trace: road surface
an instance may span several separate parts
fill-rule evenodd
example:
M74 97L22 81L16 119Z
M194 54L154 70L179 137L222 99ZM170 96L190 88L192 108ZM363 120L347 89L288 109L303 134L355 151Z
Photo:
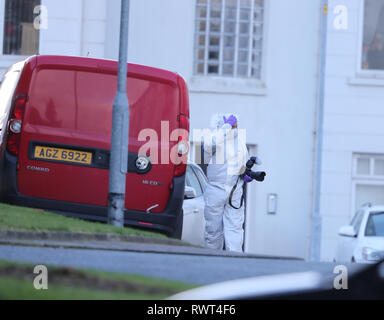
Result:
M0 260L57 266L65 266L123 273L136 274L170 280L174 280L199 285L209 284L229 280L265 275L309 271L317 271L328 277L332 277L335 265L334 263L317 263L294 260L277 260L254 258L242 258L207 256L191 255L127 252L103 250L69 249L0 245ZM356 270L362 267L357 265L348 266L350 271Z

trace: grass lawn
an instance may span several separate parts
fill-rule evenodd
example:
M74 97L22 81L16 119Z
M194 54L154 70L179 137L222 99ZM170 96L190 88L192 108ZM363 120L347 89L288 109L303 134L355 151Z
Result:
M166 238L166 236L158 233L139 230L140 229L128 228L119 228L106 224L94 222L90 222L78 219L66 217L56 214L39 210L27 208L8 205L0 203L0 230L27 231L53 231L62 232L85 233L113 234L139 236L148 236Z
M0 299L25 300L136 300L152 300L163 299L180 292L194 288L195 286L179 282L168 281L140 276L68 268L48 267L48 290L36 290L33 285L33 281L36 276L33 272L34 266L26 264L18 264L4 261L0 261Z

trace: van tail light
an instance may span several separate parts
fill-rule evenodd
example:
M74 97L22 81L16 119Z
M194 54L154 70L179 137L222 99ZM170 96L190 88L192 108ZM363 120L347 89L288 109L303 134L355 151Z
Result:
M178 137L177 148L178 157L182 159L181 160L180 164L176 165L174 175L175 177L179 177L185 174L187 165L189 149L189 120L187 116L182 114L180 114L179 116L178 114L179 128L183 130L184 130L184 134Z
M178 116L179 124L179 128L182 129L187 130L185 131L189 132L189 120L187 116L183 114L181 114Z
M20 134L9 134L7 144L7 151L11 154L17 156L18 156L19 152L20 140Z
M23 94L17 96L14 102L13 114L15 119L22 120L23 120L23 118L25 110L25 106L27 102L27 95Z
M21 94L16 97L14 101L13 106L11 117L8 124L8 132L7 151L14 156L18 156L19 153L20 139L22 127L22 122L24 117L25 107L28 99L27 95Z
M179 177L185 174L187 165L189 149L189 147L188 143L181 135L178 140L177 147L178 156L181 162L177 165L175 167L175 171L174 176Z

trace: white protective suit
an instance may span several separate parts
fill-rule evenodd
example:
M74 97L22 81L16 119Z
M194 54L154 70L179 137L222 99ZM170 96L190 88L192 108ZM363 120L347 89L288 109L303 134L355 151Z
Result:
M244 173L246 163L248 159L248 155L245 138L238 134L238 129L232 129L231 125L218 121L216 127L222 128L213 134L213 139L204 137L204 155L205 161L208 165L207 169L208 185L204 194L205 206L204 216L206 221L205 238L205 243L208 248L222 250L225 240L225 247L227 251L231 251L242 252L244 233L243 227L244 221L244 203L241 207L241 200L243 192L243 180L238 176ZM239 181L236 189L232 197L232 205L238 209L233 208L229 203L230 194L239 178ZM221 157L224 153L225 157Z

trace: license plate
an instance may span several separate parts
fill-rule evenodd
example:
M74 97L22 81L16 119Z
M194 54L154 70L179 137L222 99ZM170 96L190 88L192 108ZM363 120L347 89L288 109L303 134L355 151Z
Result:
M35 146L34 154L34 158L36 159L49 160L54 161L71 163L87 165L92 165L92 152L87 152L69 149L59 148L40 146Z

